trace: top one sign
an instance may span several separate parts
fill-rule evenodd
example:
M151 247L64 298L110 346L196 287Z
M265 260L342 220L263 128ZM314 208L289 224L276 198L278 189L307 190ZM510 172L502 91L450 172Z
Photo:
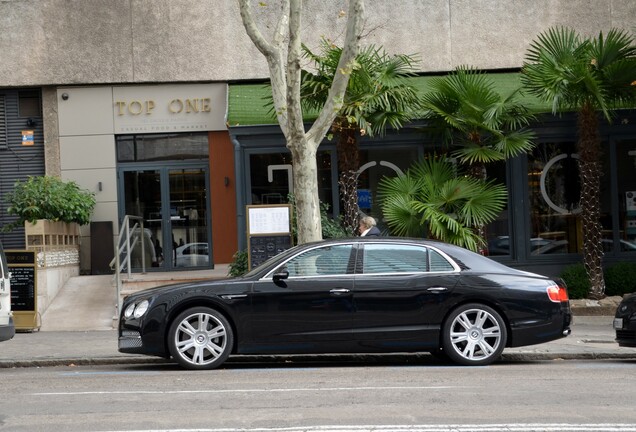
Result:
M113 113L115 133L152 133L191 132L221 130L227 129L225 120L227 85L223 84L193 84L191 85L154 86L129 86L113 88Z

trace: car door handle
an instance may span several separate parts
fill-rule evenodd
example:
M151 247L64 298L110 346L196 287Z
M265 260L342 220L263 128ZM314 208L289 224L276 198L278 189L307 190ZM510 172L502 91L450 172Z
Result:
M221 295L221 298L228 300L233 300L237 299L246 298L247 296L247 294L237 294L235 295Z
M338 289L331 289L330 292L331 294L338 295L346 294L350 293L350 290L348 289L340 288Z
M431 287L426 290L429 292L436 293L440 293L448 291L448 289L444 287Z

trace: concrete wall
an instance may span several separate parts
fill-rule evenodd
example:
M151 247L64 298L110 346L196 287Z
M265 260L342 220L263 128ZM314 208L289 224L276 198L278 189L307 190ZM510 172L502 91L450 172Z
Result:
M117 230L117 200L115 144L113 126L112 87L84 88L80 87L66 88L60 87L57 91L57 107L59 123L59 146L61 177L66 181L73 180L82 188L95 193L96 203L91 219L95 221L112 221ZM83 273L87 271L90 265L90 225L86 225L81 228L80 261Z
M246 35L241 23L236 0L13 0L0 2L0 87L118 83L218 81L264 78L268 76L266 63ZM421 70L426 72L447 71L458 65L471 65L485 69L515 68L521 65L524 53L537 34L552 26L566 24L590 35L616 26L633 32L636 28L636 2L632 0L370 0L366 2L367 19L364 44L380 44L391 52L415 54L421 58ZM338 13L347 9L345 0L305 0L304 40L313 47L321 36L341 41L345 20ZM276 16L276 0L254 8L267 21Z
M66 266L54 267L38 268L36 273L37 281L37 312L41 317L58 294L60 290L70 278L79 275L79 265L68 265ZM75 311L68 310L69 314L73 314Z

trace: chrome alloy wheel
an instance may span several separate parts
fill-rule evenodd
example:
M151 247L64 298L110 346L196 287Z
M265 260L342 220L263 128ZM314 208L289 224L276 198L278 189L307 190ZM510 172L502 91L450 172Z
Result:
M472 304L456 310L450 317L444 328L444 349L451 359L461 364L468 365L478 365L489 364L500 356L506 341L506 328L502 319L496 311L484 305L478 305Z
M183 366L190 369L211 369L221 364L229 355L233 339L231 327L225 318L216 311L206 308L195 308L186 311L177 318L171 327L169 348L173 357Z

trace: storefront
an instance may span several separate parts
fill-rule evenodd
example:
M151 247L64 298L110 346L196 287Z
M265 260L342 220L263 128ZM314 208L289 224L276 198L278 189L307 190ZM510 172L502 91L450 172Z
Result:
M514 267L557 276L565 266L581 261L582 237L579 202L581 193L576 148L576 117L573 113L557 116L542 114L532 126L538 137L535 148L530 153L508 161L488 165L488 177L506 185L509 193L508 203L497 219L486 228L490 256ZM237 193L239 226L245 226L241 207L250 204L287 202L287 194L292 192L290 156L279 128L261 125L267 121L267 112L254 105L244 104L246 94L256 101L263 100L256 95L261 89L248 85L230 86L229 122L231 135L236 147L237 177L243 179ZM623 260L636 260L636 136L636 110L620 111L611 124L601 121L603 175L601 179L601 206L603 234L604 262L608 265ZM381 210L376 197L378 180L385 175L395 175L405 170L420 157L442 150L443 146L424 132L423 124L414 124L397 131L390 131L384 136L371 139L364 137L360 140L360 173L358 179L358 204L363 212L375 216L383 226ZM330 206L332 214L337 216L340 212L337 184L338 177L335 144L326 139L318 151L319 199ZM245 248L245 235L239 228L239 246ZM243 100L239 108L234 105L234 100Z
M236 250L236 228L233 153L225 122L226 102L226 84L186 84L112 87L72 87L58 88L61 172L64 179L77 181L82 187L94 192L97 200L93 221L112 221L115 238L126 216L142 219L144 225L145 265L149 271L211 268L215 263L228 263ZM82 255L90 248L90 234L83 229ZM142 268L141 256L132 255L132 268L137 270ZM83 268L90 260L84 255Z
M113 86L57 88L56 93L59 124L59 162L62 176L95 193L97 202L92 221L111 221L116 236L125 215L142 217L148 238L150 271L209 268L216 263L230 263L235 252L246 248L245 205L286 203L293 191L291 158L283 136L262 101L262 85L235 84L229 87L224 84ZM581 261L582 239L579 202L580 191L576 144L576 115L553 116L545 113L533 125L538 137L534 150L528 154L487 168L489 177L505 184L509 192L508 206L487 229L490 256L515 267L542 273L557 274L564 266ZM601 215L605 264L636 258L636 110L620 111L611 124L601 121L603 175L601 179ZM16 178L43 174L45 161L44 130L38 90L8 90L3 92L6 126L0 146L2 190L9 190ZM399 131L390 131L382 137L360 139L359 203L361 210L376 217L383 226L376 185L383 176L397 175L423 156L443 148L423 132L422 124L413 124ZM340 215L336 145L327 138L318 151L320 201L329 205L332 216ZM82 228L82 271L90 272L91 233L88 226ZM3 234L3 241L19 248L23 233ZM34 145L22 144L22 130L33 130Z

